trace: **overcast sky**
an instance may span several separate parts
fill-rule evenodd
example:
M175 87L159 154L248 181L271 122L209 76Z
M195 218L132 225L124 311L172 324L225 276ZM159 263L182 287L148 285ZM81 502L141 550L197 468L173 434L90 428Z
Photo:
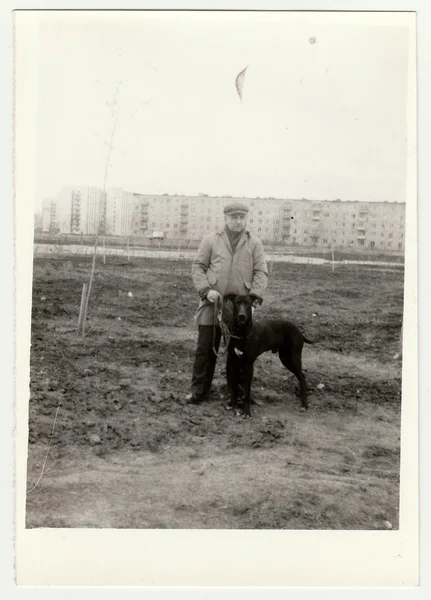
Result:
M54 197L61 187L69 184L103 186L105 164L114 124L113 114L119 109L106 185L142 193L198 194L221 195L381 201L405 201L406 174L408 29L398 26L374 26L336 22L319 22L313 14L221 14L69 13L46 13L40 22L37 166L38 177L37 207L43 198ZM241 103L235 88L236 75L247 66Z

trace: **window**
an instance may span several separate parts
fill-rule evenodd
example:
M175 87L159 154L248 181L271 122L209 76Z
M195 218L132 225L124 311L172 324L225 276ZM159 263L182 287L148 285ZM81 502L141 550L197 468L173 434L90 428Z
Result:
M365 242L365 240L363 239L359 239L358 242L358 244L364 246Z
M391 233L387 236L390 238L393 238L393 233Z

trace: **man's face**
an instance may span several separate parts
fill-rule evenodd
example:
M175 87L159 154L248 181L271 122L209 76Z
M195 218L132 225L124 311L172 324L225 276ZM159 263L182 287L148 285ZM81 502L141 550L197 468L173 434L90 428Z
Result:
M245 228L247 220L247 214L240 212L238 213L232 213L225 215L226 224L229 230L233 232L241 232Z

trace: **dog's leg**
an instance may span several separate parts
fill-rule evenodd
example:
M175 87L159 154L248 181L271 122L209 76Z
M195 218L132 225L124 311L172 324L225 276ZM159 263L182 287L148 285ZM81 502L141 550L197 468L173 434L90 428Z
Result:
M283 352L283 348L279 353L279 357L283 365L297 377L300 389L299 393L301 400L301 411L308 409L308 394L306 382L302 367L301 350L291 351L290 349Z
M305 410L308 409L308 394L306 382L305 377L303 373L302 366L302 359L300 353L294 353L292 357L293 368L293 372L298 379L300 388L301 410Z
M233 362L232 358L228 356L226 366L226 374L227 380L228 390L230 397L228 402L225 407L228 410L233 410L235 407L238 393L235 376L235 370L233 366Z
M244 388L244 408L243 410L246 417L251 417L251 411L250 407L251 403L251 386L253 378L254 369L253 364L245 363L243 368Z

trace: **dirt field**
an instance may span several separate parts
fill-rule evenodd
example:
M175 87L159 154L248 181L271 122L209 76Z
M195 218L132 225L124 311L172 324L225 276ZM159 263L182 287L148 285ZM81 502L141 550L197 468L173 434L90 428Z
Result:
M303 360L310 391L310 411L301 414L295 379L271 353L259 357L255 372L253 417L249 421L225 411L224 350L219 358L211 401L201 406L187 406L184 400L189 388L196 335L193 319L198 300L190 279L190 263L143 259L128 263L110 256L106 265L98 264L89 307L88 334L81 338L76 333L82 283L88 280L91 258L37 258L34 263L28 475L27 527L197 528L371 529L398 528L401 379L401 363L397 358L402 310L404 271L341 266L332 273L329 267L275 263L264 305L255 312L255 316L287 316L301 325L318 343L304 348ZM55 428L43 476L38 483L55 421Z

